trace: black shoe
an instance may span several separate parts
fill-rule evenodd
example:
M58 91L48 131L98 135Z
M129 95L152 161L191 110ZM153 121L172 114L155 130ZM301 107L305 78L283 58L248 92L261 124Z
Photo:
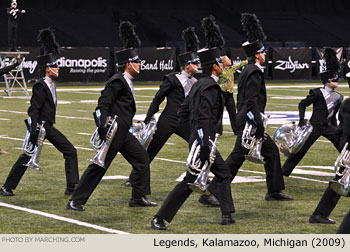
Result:
M202 204L213 207L220 207L220 203L217 199L213 194L207 195L202 194L198 200L198 202L200 202Z
M66 209L70 210L79 211L85 211L85 210L82 205L77 203L72 200L69 200L66 206Z
M231 214L228 215L224 214L223 216L222 214L221 225L229 225L235 223L235 221L236 220L232 219Z
M1 187L0 191L0 195L5 196L13 196L15 195L11 189L8 189L3 186L4 187Z
M130 179L128 179L122 184L126 187L131 187Z
M314 223L331 224L335 224L335 221L331 219L330 219L327 217L320 215L311 215L309 219L309 223Z
M287 195L282 192L269 193L267 192L265 196L265 200L268 201L288 201L293 200L293 197L291 197Z
M67 187L65 191L64 195L69 196L69 195L73 195L75 188L73 188Z
M149 201L146 197L142 197L139 199L131 198L129 202L129 207L153 207L157 206L157 203Z
M163 219L159 217L154 217L151 221L151 228L157 230L167 230L167 227L166 227Z

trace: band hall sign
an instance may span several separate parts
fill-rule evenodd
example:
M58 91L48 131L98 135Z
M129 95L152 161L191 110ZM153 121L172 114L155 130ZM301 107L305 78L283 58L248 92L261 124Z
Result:
M311 66L312 53L311 48L272 48L272 75L273 79L278 79L282 80L287 79L310 79L312 71Z
M139 48L138 51L139 56L141 59L140 74L135 77L135 80L140 81L162 81L164 76L176 70L176 48Z

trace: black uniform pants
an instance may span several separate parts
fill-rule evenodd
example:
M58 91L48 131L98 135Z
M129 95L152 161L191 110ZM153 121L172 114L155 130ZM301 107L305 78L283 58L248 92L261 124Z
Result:
M222 98L223 106L226 107L229 117L232 130L235 135L239 134L238 133L238 127L236 123L236 109L235 104L234 97L233 93L222 91L221 94L222 94ZM223 116L223 114L218 125L218 127L220 127L217 131L220 133L222 133L223 129L223 123L222 125Z
M337 231L337 234L350 234L350 209L349 212L345 215L343 220Z
M265 163L264 166L266 175L266 179L267 187L269 193L275 192L279 192L285 188L284 181L281 168L279 152L278 148L272 139L267 135L267 139L263 141L262 147L261 154L264 158ZM235 145L233 150L226 160L227 165L230 167L231 173L231 181L233 180L245 160L244 155L248 154L249 150L243 147L241 144L242 132L237 136Z
M328 125L328 127L323 130L322 130L318 128L314 127L312 132L307 140L303 146L298 153L290 155L287 159L282 167L282 171L283 175L288 176L290 175L296 166L302 159L309 149L317 139L321 136L323 136L330 140L339 152L341 151L340 144L340 137L337 133L337 129L334 126Z
M67 188L68 187L74 188L74 185L78 183L79 179L78 165L77 152L73 145L69 141L59 130L52 126L46 128L46 139L49 141L62 153L65 160L65 168ZM21 154L17 161L13 166L10 172L4 185L7 188L12 189L16 189L17 185L27 169L27 167L23 164L27 164L31 157L25 154ZM42 147L45 148L45 146Z
M171 119L168 117L163 117L161 116L157 124L157 129L153 136L152 140L147 150L149 157L150 164L167 141L171 136L171 135L175 133L176 134L182 138L187 142L189 141L190 133L189 125L188 124L184 124L180 125L177 127L177 120Z
M215 195L220 202L221 212L226 214L235 212L235 210L232 198L230 179L231 178L229 169L221 156L219 152L217 153L215 161L211 167L211 172L214 173L215 177L212 182L215 181L217 188ZM176 185L174 189L170 192L156 215L160 216L168 222L171 222L174 217L179 209L190 195L193 191L188 187L188 183L193 183L197 177L186 171L186 175L182 181Z
M118 123L118 130L111 143L105 159L105 169L95 164L90 164L84 172L74 193L72 196L72 200L78 203L84 205L102 178L118 152L120 152L125 159L132 165L132 176L130 179L132 187L132 198L138 198L150 194L150 178L149 159L146 151L139 142L129 131L128 125L120 120L117 119Z
M336 206L341 196L332 190L329 184L321 198L314 212L312 213L315 215L320 215L328 217L334 209ZM340 141L340 146L342 147L345 145L347 137L342 137ZM340 178L340 177L336 175L334 179L335 180L341 179ZM342 170L339 171L342 172Z
M18 27L17 21L9 21L8 24L8 42L9 50L14 51L17 49L17 45Z

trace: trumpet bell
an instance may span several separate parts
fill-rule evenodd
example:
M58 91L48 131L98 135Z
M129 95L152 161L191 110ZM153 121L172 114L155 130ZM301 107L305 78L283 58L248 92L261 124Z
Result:
M349 184L350 183L344 184L343 183L336 181L330 181L330 185L331 189L339 195L347 197L350 197Z
M148 124L146 124L142 121L133 119L132 126L129 130L130 134L131 132L146 150L147 150L148 147L152 139L154 134L157 129L156 124L157 126L157 121L155 117L153 116Z
M210 195L210 193L207 189L207 186L202 184L195 181L194 183L188 183L188 187L194 192L201 194L208 195Z
M245 159L252 162L260 164L265 164L265 160L264 162L261 156L262 140L257 140L257 141L253 148L249 151L248 155L245 155Z

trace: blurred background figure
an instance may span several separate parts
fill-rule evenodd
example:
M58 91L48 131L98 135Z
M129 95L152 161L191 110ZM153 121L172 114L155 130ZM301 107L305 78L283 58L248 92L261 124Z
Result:
M8 9L7 7L8 21L8 46L9 46L8 50L11 51L18 51L17 47L18 29L18 19L19 15L23 14L27 11L21 10L17 8L17 1L15 0L11 0L11 5Z

